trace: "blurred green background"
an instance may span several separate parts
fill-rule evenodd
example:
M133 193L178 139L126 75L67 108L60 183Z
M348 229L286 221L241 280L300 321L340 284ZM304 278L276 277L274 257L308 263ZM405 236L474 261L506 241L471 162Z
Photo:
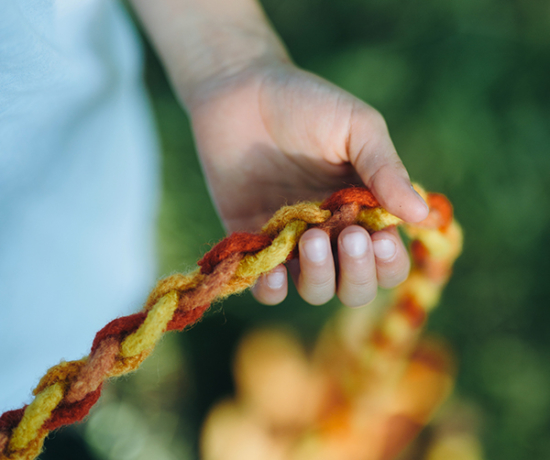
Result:
M550 269L550 2L529 0L448 0L444 1L348 0L263 0L264 7L297 64L328 79L376 107L386 118L395 144L412 177L430 190L446 193L455 205L456 216L465 229L465 248L438 310L431 316L428 328L447 338L456 351L460 365L456 393L476 405L481 417L481 433L487 459L550 459L550 307L548 283ZM232 392L231 357L238 338L253 326L276 323L291 326L310 344L326 318L339 306L336 301L322 307L307 306L293 293L280 307L259 306L247 293L212 309L206 319L188 332L168 337L139 372L111 386L87 424L59 431L47 441L44 459L196 459L200 425L210 405ZM188 119L175 99L154 53L147 48L146 76L162 142L164 191L159 220L160 275L189 269L224 233L210 201L196 157Z

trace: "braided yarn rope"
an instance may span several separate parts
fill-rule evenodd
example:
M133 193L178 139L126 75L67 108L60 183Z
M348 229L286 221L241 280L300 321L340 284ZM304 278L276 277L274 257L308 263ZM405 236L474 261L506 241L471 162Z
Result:
M160 281L150 294L142 311L113 320L96 334L89 356L77 361L63 362L49 370L33 391L35 398L30 404L20 409L6 412L0 418L0 460L32 460L40 453L46 434L59 427L82 420L99 398L104 380L134 371L152 351L164 333L173 330L182 330L198 321L211 304L251 287L261 275L298 255L297 244L302 234L309 228L316 227L325 230L333 241L344 228L352 224L361 225L371 233L391 226L400 225L412 241L413 269L409 278L399 289L395 305L384 317L376 332L377 353L381 356L390 350L404 346L416 337L429 311L437 304L440 293L450 274L452 265L461 250L461 230L453 219L452 206L443 195L420 192L425 198L430 208L429 217L419 224L409 225L384 210L369 190L358 187L339 190L322 203L303 203L280 208L258 234L234 233L217 244L198 262L199 268L188 274L175 274Z

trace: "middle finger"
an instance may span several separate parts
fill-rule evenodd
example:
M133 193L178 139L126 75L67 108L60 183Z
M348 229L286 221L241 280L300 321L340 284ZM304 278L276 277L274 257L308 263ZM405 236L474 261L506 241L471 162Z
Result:
M350 307L355 307L365 305L372 301L376 297L377 289L377 278L375 261L372 241L367 231L363 228L355 224L344 229L339 235L338 240L339 275L337 292L338 296L343 303Z

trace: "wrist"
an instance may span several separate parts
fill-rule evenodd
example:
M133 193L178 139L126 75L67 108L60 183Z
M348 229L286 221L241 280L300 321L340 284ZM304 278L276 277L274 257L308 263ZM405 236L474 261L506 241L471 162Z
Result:
M207 43L202 43L191 53L187 53L188 59L175 61L169 70L170 78L181 100L189 111L206 99L212 93L236 77L252 73L262 68L288 63L290 59L282 43L272 30L266 26L263 30L259 27L249 28L237 28L232 25L221 25L213 33L208 36Z
M146 31L151 38L168 73L170 80L181 99L189 110L205 90L249 68L271 62L288 62L289 58L282 43L271 27L258 1L254 0L130 0Z

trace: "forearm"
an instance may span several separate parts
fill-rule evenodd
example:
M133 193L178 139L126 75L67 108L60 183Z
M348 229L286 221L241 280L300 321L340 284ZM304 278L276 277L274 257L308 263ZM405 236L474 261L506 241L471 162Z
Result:
M213 79L228 77L257 62L272 60L289 60L284 47L270 26L259 4L253 0L130 0L158 52L172 82L185 104L189 106L196 97L199 88L204 87Z

